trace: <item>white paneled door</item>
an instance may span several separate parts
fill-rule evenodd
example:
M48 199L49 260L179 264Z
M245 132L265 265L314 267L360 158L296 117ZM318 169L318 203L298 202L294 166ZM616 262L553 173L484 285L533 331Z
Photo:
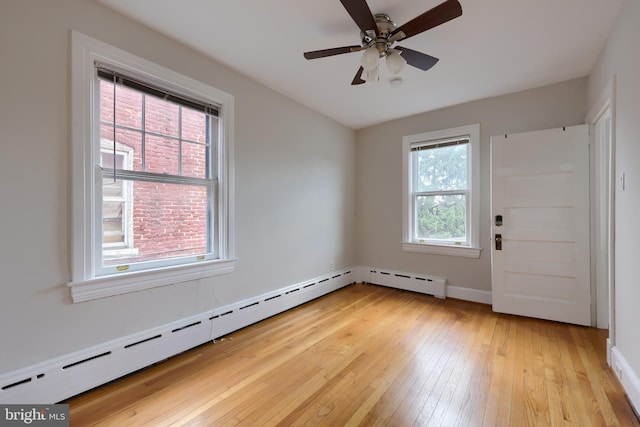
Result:
M492 253L492 294L494 311L591 326L589 175L589 130L587 125L491 137Z

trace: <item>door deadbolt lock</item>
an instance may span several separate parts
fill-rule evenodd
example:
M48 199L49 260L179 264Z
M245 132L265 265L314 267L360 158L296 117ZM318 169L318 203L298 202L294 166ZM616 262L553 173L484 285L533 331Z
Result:
M501 234L496 234L495 237L495 249L498 250L502 250L502 238Z

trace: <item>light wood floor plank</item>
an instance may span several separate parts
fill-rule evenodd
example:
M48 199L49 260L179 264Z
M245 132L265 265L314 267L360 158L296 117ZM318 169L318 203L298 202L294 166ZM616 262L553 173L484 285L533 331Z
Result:
M389 384L388 392L384 393L357 425L363 426L380 426L387 425L390 418L417 381L415 356L429 352L429 344L440 339L446 334L445 328L440 327L443 318L440 314L441 309L435 305L431 310L426 311L420 318L418 322L414 323L412 337L415 341L406 343L407 350L401 353L402 363L398 374Z
M69 400L72 426L311 426L500 426L640 426L615 375L606 365L605 343L607 331L494 313L489 306L451 299L439 300L430 296L370 285L353 285L199 347L154 366Z
M454 369L451 384L455 383L455 388L452 389L450 399L448 405L439 405L442 409L436 408L430 422L436 425L458 425L466 412L472 408L473 400L477 393L479 383L476 379L480 378L479 371L480 367L484 365L488 352L488 346L483 344L485 334L487 329L495 328L495 318L488 317L484 317L481 322L474 323L467 321L467 328L473 332L467 341L463 356L459 359L458 363Z
M440 327L436 332L435 340L430 340L431 345L423 351L414 354L413 361L409 367L411 371L409 377L409 382L410 386L401 392L401 399L400 403L385 425L412 425L422 407L423 400L430 391L430 385L440 373L438 366L441 359L446 352L450 350L454 336L450 332L447 327ZM445 310L442 310L437 313L441 318L440 322L444 321L447 314Z
M497 424L500 405L502 405L503 416L507 421L511 415L503 412L510 410L511 402L510 396L512 388L512 383L505 380L505 376L513 375L513 369L508 368L515 362L515 357L507 358L508 343L509 343L510 324L501 318L492 334L492 341L489 351L489 355L483 375L486 385L479 395L480 398L477 403L477 408L474 425L492 426Z

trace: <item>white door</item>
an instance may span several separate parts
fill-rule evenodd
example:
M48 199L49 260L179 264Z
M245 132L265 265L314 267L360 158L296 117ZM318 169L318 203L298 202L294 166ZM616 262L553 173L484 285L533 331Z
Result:
M591 325L590 290L589 133L587 124L565 128L491 137L492 241L492 294L494 311L584 325Z

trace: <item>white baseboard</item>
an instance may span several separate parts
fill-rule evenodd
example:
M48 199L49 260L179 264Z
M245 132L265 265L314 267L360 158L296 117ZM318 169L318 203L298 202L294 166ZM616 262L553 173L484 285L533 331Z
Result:
M168 358L172 356L319 297L355 282L355 274L350 270L344 270L293 285L284 288L161 326L114 340L49 361L0 375L0 404L50 404L58 402Z
M433 295L438 298L443 298L448 297L491 305L492 303L492 296L491 292L455 286L446 285L446 278L436 276L417 274L406 272L362 266L352 268L355 273L357 282L362 282L396 288Z
M637 414L640 414L640 379L635 371L631 367L625 358L615 345L611 350L611 366L622 385L632 406Z
M361 282L390 287L432 295L438 298L446 298L446 279L441 277L409 273L387 269L382 269L363 267L358 267L358 272L357 276Z
M447 286L447 297L449 297L463 300L491 305L492 303L492 293L489 291L485 291L468 288L453 286Z

